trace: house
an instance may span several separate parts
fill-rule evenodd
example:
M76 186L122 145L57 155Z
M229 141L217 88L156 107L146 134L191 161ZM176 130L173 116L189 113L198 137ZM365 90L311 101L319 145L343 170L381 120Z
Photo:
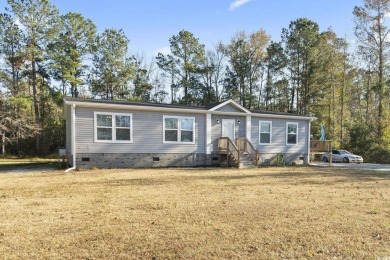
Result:
M209 107L196 107L176 105L107 100L87 99L65 97L64 102L64 117L66 117L66 148L70 164L76 168L90 168L94 167L111 168L142 167L195 166L218 165L224 163L239 166L243 164L266 165L281 163L308 163L310 151L310 124L314 117L303 116L291 114L248 110L233 100L229 100Z

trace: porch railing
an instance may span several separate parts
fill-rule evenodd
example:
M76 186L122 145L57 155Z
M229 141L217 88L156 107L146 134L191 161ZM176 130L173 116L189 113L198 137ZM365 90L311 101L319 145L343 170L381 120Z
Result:
M257 166L259 161L259 152L248 139L244 137L239 137L241 138L236 138L236 142L238 149L239 147L239 152L247 152L251 158L253 163Z
M234 160L237 167L239 167L240 163L240 157L239 148L234 144L230 138L226 137L220 137L218 141L218 147L220 159L221 162L221 154L227 154L227 166L229 166L229 163L230 157Z
M313 153L331 153L332 149L331 140L311 140L310 143L310 151Z

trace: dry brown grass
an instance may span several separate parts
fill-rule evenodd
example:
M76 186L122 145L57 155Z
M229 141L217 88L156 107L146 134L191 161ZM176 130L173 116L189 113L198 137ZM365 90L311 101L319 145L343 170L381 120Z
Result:
M95 170L66 173L58 171L36 174L12 175L0 174L0 256L7 259L28 259L51 258L77 259L178 258L241 258L274 259L293 258L378 259L390 257L390 173L376 173L318 168L267 168L240 170L234 169L159 169Z

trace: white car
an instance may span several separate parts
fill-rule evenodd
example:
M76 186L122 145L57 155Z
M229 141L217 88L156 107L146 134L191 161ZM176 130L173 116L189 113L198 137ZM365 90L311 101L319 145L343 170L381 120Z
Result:
M349 162L363 163L363 158L360 156L352 154L349 152L345 150L332 150L332 162L338 162L351 163ZM329 162L330 158L330 154L325 154L323 155L322 156L322 160L325 162Z

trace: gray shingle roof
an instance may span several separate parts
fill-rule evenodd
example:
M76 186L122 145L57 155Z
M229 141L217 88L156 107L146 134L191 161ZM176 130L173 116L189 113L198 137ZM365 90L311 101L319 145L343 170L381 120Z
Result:
M65 97L64 100L67 101L79 102L92 103L114 104L123 105L135 105L139 106L158 107L172 108L187 109L207 110L207 108L206 107L196 106L191 106L176 104L153 103L143 102L139 102L120 100L109 100L101 99L81 98L69 97Z
M206 110L212 109L212 108L221 104L222 102L211 104L206 107L204 106L192 106L176 104L153 103L143 102L139 102L120 100L108 100L100 99L82 98L68 97L64 97L64 101L76 102L95 103L109 104L128 105L132 105L150 107L155 107L172 108L183 109ZM291 116L310 117L308 116L301 115L290 113L276 112L272 111L250 110L252 113L261 114L278 115Z

